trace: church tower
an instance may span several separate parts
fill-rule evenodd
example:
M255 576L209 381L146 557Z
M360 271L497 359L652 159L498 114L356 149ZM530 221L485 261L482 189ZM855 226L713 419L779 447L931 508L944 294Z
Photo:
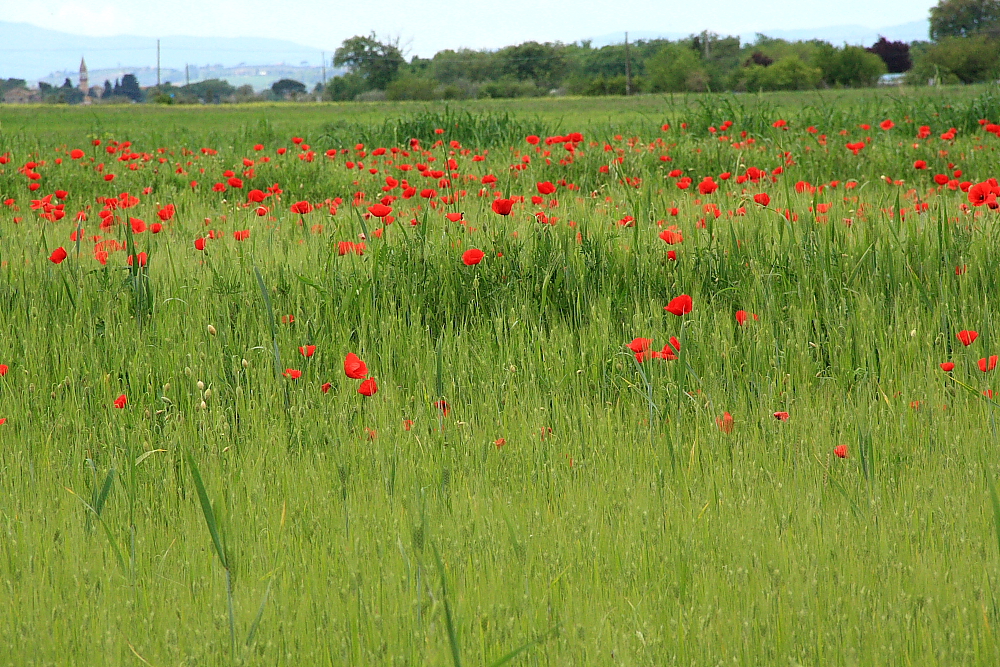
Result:
M89 96L89 77L87 67L85 61L82 56L79 72L79 89L83 92L85 96Z

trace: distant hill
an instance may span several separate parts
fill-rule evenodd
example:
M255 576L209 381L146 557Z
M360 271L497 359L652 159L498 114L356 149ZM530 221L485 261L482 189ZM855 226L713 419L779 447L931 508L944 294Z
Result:
M156 38L134 36L92 37L58 32L23 23L0 22L0 78L16 77L36 82L56 73L77 71L81 56L85 58L90 70L117 70L132 71L145 67L154 69L154 84L156 61ZM286 40L256 37L239 38L164 36L161 40L161 69L172 69L180 72L182 84L185 65L232 67L241 64L257 65L278 64L319 67L322 63L322 51ZM338 44L332 46L326 55L329 60Z
M909 42L921 40L928 41L929 23L926 19L904 24L879 28L870 28L858 25L846 25L812 29L780 29L764 30L758 31L770 37L793 41L819 39L838 45L847 44L869 46L878 40L880 35L892 40ZM674 40L687 37L689 33L645 31L628 32L630 41L661 39ZM591 43L596 47L624 42L624 33L619 32L593 37ZM743 43L754 42L756 32L739 34ZM720 34L730 34L720 30Z

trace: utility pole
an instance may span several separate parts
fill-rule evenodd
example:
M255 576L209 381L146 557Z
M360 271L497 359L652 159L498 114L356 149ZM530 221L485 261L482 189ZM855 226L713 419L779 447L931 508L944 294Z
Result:
M161 40L157 39L157 89L159 89L161 84L161 79L160 56L160 41Z
M326 70L325 51L321 52L322 56L322 82L325 88L326 78Z
M631 95L631 69L630 54L628 38L628 34L626 31L625 36L625 57L626 73L625 92L626 96Z
M185 86L190 85L189 66L188 64L185 64Z

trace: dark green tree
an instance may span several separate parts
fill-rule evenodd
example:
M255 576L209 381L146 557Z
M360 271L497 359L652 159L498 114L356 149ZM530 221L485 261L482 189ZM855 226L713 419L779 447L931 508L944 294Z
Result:
M351 72L359 75L366 83L369 88L384 89L398 74L401 66L405 65L405 60L398 46L398 41L386 43L379 41L374 32L367 36L355 36L345 40L334 54L333 65L340 67L347 67Z
M120 94L136 102L142 102L144 97L143 93L134 74L129 73L124 75L121 80L121 85Z
M290 98L298 94L304 94L307 90L306 85L296 80L288 79L282 79L273 83L271 89L275 96L282 98Z
M1000 0L939 0L938 5L930 9L930 36L935 42L948 37L965 37L982 32L988 32L996 35L1000 30Z
M519 45L507 47L499 51L497 56L501 64L502 75L521 81L534 81L539 87L548 88L556 87L566 74L567 64L561 44L526 42Z

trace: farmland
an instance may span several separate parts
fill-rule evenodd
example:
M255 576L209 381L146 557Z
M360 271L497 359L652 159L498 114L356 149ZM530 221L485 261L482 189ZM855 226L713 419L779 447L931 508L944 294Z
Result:
M1000 656L1000 504L992 490L998 471L996 355L1000 354L997 194L1000 98L993 87L880 91L441 104L0 109L0 582L0 656L5 664L298 665L493 665L529 665L996 664Z

